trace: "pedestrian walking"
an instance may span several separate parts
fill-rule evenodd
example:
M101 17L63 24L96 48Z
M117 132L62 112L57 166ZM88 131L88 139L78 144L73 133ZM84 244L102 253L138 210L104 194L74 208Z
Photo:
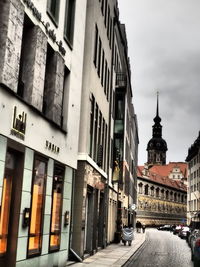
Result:
M143 233L145 233L145 224L143 224L142 227Z

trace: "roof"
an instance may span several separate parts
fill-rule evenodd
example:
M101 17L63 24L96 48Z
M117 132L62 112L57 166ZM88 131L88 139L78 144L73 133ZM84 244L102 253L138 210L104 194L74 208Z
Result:
M173 168L180 168L180 170L182 173L185 179L186 177L187 179L187 163L183 162L169 162L168 164L164 165L153 165L149 170L153 173L160 174L158 175L165 176L170 176L168 175L172 172Z
M180 190L185 191L187 191L187 186L180 180L174 180L169 178L168 176L172 170L173 168L178 166L181 170L183 174L188 174L187 173L187 164L182 162L170 162L169 164L165 165L155 165L151 167L148 171L146 175L143 174L144 166L138 166L138 177L140 177L147 180L151 180L153 182L164 185L170 187ZM186 177L185 175L183 176Z

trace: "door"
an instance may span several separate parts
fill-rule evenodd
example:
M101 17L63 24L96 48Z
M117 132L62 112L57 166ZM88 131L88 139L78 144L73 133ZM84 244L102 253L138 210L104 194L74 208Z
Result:
M0 240L0 266L13 267L15 266L16 259L17 241L18 233L19 217L20 211L21 193L20 195L22 184L22 179L23 165L22 167L23 160L23 156L22 154L12 150L8 150L6 156L5 168L3 180L2 189L0 195Z

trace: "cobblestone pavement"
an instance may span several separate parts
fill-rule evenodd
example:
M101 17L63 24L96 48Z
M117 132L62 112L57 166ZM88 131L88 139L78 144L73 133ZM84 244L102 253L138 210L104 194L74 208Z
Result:
M180 238L176 235L173 235L173 233L168 231L159 231L156 229L148 229L146 236L146 241L140 249L134 255L128 262L124 267L192 267L193 265L191 258L191 251L186 241Z

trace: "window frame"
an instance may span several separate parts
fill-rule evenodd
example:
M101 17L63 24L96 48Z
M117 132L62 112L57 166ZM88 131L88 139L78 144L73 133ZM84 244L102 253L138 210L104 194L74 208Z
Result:
M47 11L46 11L52 21L55 25L57 28L58 26L59 21L60 5L60 0L47 0ZM52 13L51 9L51 5L53 1L57 1L56 2L55 14Z
M44 217L45 205L46 191L47 173L48 163L48 159L37 154L35 155L34 156L33 168L32 179L31 196L30 215L30 219L28 231L27 250L27 258L30 258L40 256L42 251L42 241L43 235ZM32 213L33 195L34 177L35 177L34 173L34 169L36 160L37 160L41 161L45 163L45 167L44 184L43 192L42 203L41 217L40 234L40 243L39 252L29 254L29 249L30 237L31 237L30 233L31 219Z
M65 14L64 31L64 38L67 43L72 50L73 44L74 33L75 21L75 16L76 4L76 0L68 0L66 1L65 10ZM69 29L69 32L68 31ZM69 34L69 37L68 35Z
M49 236L49 253L51 253L56 252L60 250L61 240L62 223L62 219L63 203L63 198L64 186L65 170L65 166L60 164L56 162L55 161L54 168L53 178L52 185L52 189L51 198L52 196L51 207L50 223ZM63 171L62 183L61 196L61 200L59 212L60 214L60 218L59 229L60 227L59 233L60 241L58 246L51 247L51 235L52 219L53 215L52 210L53 212L53 195L54 191L53 190L54 184L55 172L56 168L58 168Z

